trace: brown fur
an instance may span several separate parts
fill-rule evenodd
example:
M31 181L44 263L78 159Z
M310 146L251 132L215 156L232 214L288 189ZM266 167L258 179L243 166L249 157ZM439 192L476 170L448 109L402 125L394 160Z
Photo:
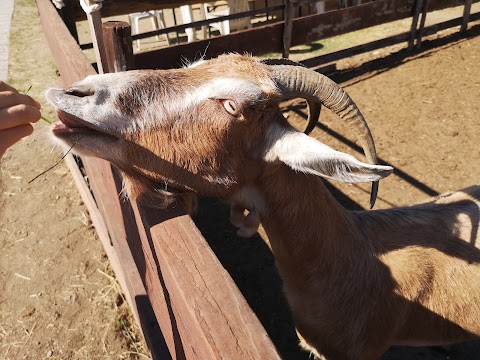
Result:
M478 234L480 187L458 192L453 196L423 205L400 209L352 213L346 211L335 201L317 178L296 173L284 166L274 166L264 176L259 186L265 193L267 207L262 222L267 232L298 330L307 346L331 359L376 359L392 345L429 345L450 343L478 338L480 334L480 293L477 289L480 282L480 251L474 247L480 239ZM468 217L471 222L459 222L461 214Z

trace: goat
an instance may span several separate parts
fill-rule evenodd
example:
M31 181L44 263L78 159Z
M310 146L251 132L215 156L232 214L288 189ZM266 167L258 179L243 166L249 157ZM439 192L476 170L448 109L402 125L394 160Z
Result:
M321 177L346 182L375 182L392 173L392 167L379 165L371 133L359 109L345 91L327 77L290 62L262 60L249 56L228 54L181 69L149 71L138 71L90 76L66 89L49 89L45 97L56 107L59 119L52 128L55 140L83 155L99 157L114 163L123 173L128 193L144 201L158 201L164 205L193 193L216 197L232 204L231 220L243 236L253 235L261 221L267 233L284 289L302 345L318 357L322 355L329 359L363 360L376 359L392 345L423 345L446 344L478 338L480 334L480 253L475 247L478 240L480 186L441 196L425 204L388 210L350 212L341 207L325 187ZM298 97L306 99L314 110L309 122L316 121L320 103L337 114L352 128L364 150L369 163L362 162L347 154L339 152L292 128L282 115L279 106L281 100ZM371 201L372 206L376 195L374 185Z

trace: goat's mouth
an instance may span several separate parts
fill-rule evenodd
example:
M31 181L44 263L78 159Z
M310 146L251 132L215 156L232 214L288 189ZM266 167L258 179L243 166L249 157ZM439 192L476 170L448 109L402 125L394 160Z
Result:
M52 131L55 136L62 138L68 137L74 135L80 135L84 136L93 135L102 135L116 138L118 137L106 130L101 128L96 125L86 121L72 114L57 108L56 110L59 121L58 121L53 124Z

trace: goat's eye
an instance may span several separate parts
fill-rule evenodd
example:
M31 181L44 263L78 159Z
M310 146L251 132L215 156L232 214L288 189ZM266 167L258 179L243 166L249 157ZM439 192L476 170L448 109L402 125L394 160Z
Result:
M232 100L223 100L223 105L226 111L230 114L234 116L237 116L239 113L239 109L236 103Z

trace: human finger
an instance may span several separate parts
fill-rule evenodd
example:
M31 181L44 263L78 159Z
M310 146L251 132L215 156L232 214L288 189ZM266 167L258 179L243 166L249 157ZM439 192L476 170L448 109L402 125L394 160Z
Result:
M0 158L4 154L7 149L14 144L24 137L28 136L28 135L32 134L33 130L33 126L30 124L25 124L17 126L4 130L0 130Z
M13 87L7 84L3 81L0 81L0 91L11 91L19 93L18 92L14 87Z
M36 107L39 109L41 108L41 105L35 100L29 96L12 91L0 91L0 109L6 108L20 104L24 104Z
M11 128L19 125L37 122L41 118L41 114L38 108L29 105L21 104L4 109L0 109L0 130Z

